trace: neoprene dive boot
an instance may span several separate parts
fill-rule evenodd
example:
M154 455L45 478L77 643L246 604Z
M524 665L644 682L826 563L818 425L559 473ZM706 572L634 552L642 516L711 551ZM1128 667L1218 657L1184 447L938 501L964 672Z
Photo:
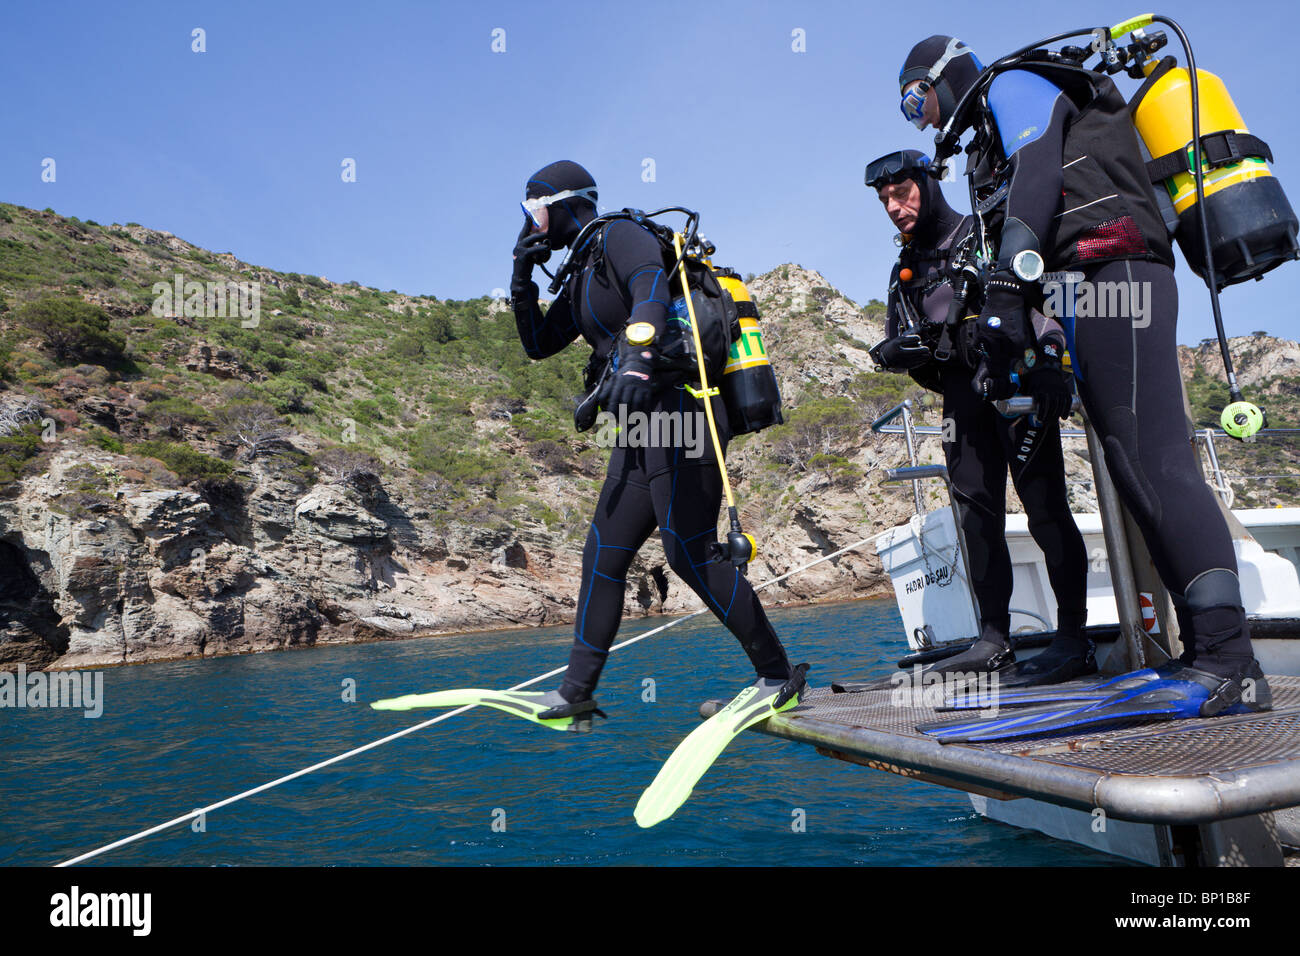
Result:
M1007 687L1027 687L1060 683L1097 672L1094 642L1083 633L1087 611L1073 613L1059 610L1057 631L1048 646L1036 656L1018 663L999 675L999 685Z

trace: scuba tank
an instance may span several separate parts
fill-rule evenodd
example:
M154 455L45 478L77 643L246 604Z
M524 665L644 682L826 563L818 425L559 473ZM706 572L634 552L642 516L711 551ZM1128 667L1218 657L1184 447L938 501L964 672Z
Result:
M1204 280L1218 288L1261 276L1287 260L1300 256L1297 234L1300 224L1280 184L1266 165L1273 157L1267 144L1250 133L1220 77L1197 69L1204 205L1209 225L1213 276L1208 275L1192 159L1192 120L1190 102L1190 73L1169 55L1157 63L1151 58L1142 67L1147 79L1130 104L1135 126L1152 159L1147 168L1153 183L1167 191L1177 216L1175 238L1190 268Z
M771 425L784 423L779 388L775 374L767 355L758 321L759 314L745 285L735 271L715 268L713 273L722 289L729 294L736 305L739 317L740 335L731 344L721 382L721 393L733 435L739 435L758 431Z

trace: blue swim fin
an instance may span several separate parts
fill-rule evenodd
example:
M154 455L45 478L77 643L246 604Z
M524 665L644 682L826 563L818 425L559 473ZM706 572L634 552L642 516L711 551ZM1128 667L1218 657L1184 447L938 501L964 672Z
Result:
M944 743L975 743L1059 735L1074 731L1086 733L1103 727L1142 722L1218 716L1271 710L1271 691L1257 663L1253 661L1247 669L1227 679L1174 661L1159 667L1156 680L1139 678L1141 671L1118 678L1115 682L1136 681L1100 700L1070 701L1059 704L1016 710L1010 715L932 722L917 725L917 730Z
M1068 684L1041 687L1030 690L1001 690L974 689L969 693L956 693L949 697L942 706L935 708L939 712L984 710L1076 702L1098 701L1106 699L1119 691L1129 689L1160 678L1160 674L1152 667L1121 675L1107 680L1090 682L1072 682Z

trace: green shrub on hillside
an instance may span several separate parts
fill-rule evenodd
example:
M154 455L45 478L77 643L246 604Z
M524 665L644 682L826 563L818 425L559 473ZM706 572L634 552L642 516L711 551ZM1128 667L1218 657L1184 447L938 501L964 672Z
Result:
M441 418L418 427L411 432L406 444L412 467L421 473L438 475L451 485L463 488L467 486L485 487L493 491L504 483L508 472L503 456L480 451L474 438L471 418Z
M142 417L175 436L181 426L206 423L212 420L206 409L192 401L179 397L169 397L151 400L142 412Z
M41 452L43 445L41 438L41 426L39 422L33 422L6 436L0 438L0 486L8 485L22 476L27 469L29 462Z
M394 338L387 352L391 358L401 361L422 362L426 359L426 337L412 333L404 333Z
M269 380L263 384L262 388L279 414L295 413L300 414L310 413L314 406L306 399L312 388L308 384L294 377L278 377Z
M44 346L61 362L83 362L109 363L123 360L126 344L125 336L111 331L109 316L98 307L81 299L46 297L18 309L15 318L20 324L41 338Z
M358 399L350 403L349 410L350 417L363 424L376 424L384 419L384 413L379 403L373 399Z
M152 440L129 445L129 454L141 457L154 458L162 462L183 481L187 483L199 480L225 478L232 473L233 467L229 462L198 452L186 444L157 440Z
M102 449L117 454L125 454L125 445L118 436L103 428L92 426L87 429L87 434L93 444Z
M302 323L293 317L281 315L272 317L264 323L264 328L272 334L293 339L300 339L306 336L307 330Z
M426 319L426 334L431 341L436 344L445 344L453 341L456 337L454 326L444 307L429 314Z

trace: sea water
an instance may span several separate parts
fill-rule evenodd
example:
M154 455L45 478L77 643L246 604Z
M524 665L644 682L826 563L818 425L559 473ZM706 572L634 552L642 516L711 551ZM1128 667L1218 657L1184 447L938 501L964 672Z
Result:
M818 756L812 748L750 732L735 739L672 818L647 831L636 826L632 808L678 742L698 725L701 701L732 696L753 678L735 638L703 615L611 655L596 697L611 717L586 736L555 732L487 708L477 709L101 856L91 863L114 865L704 865L1116 865L1116 859L978 817L963 793ZM572 637L568 626L472 634L105 669L100 718L69 708L0 709L0 864L53 864L433 717L438 711L376 712L366 702L397 695L458 687L505 688L565 663ZM891 600L774 611L771 617L795 661L810 661L813 685L888 673L904 649L898 612ZM625 622L620 640L662 625L664 618Z

